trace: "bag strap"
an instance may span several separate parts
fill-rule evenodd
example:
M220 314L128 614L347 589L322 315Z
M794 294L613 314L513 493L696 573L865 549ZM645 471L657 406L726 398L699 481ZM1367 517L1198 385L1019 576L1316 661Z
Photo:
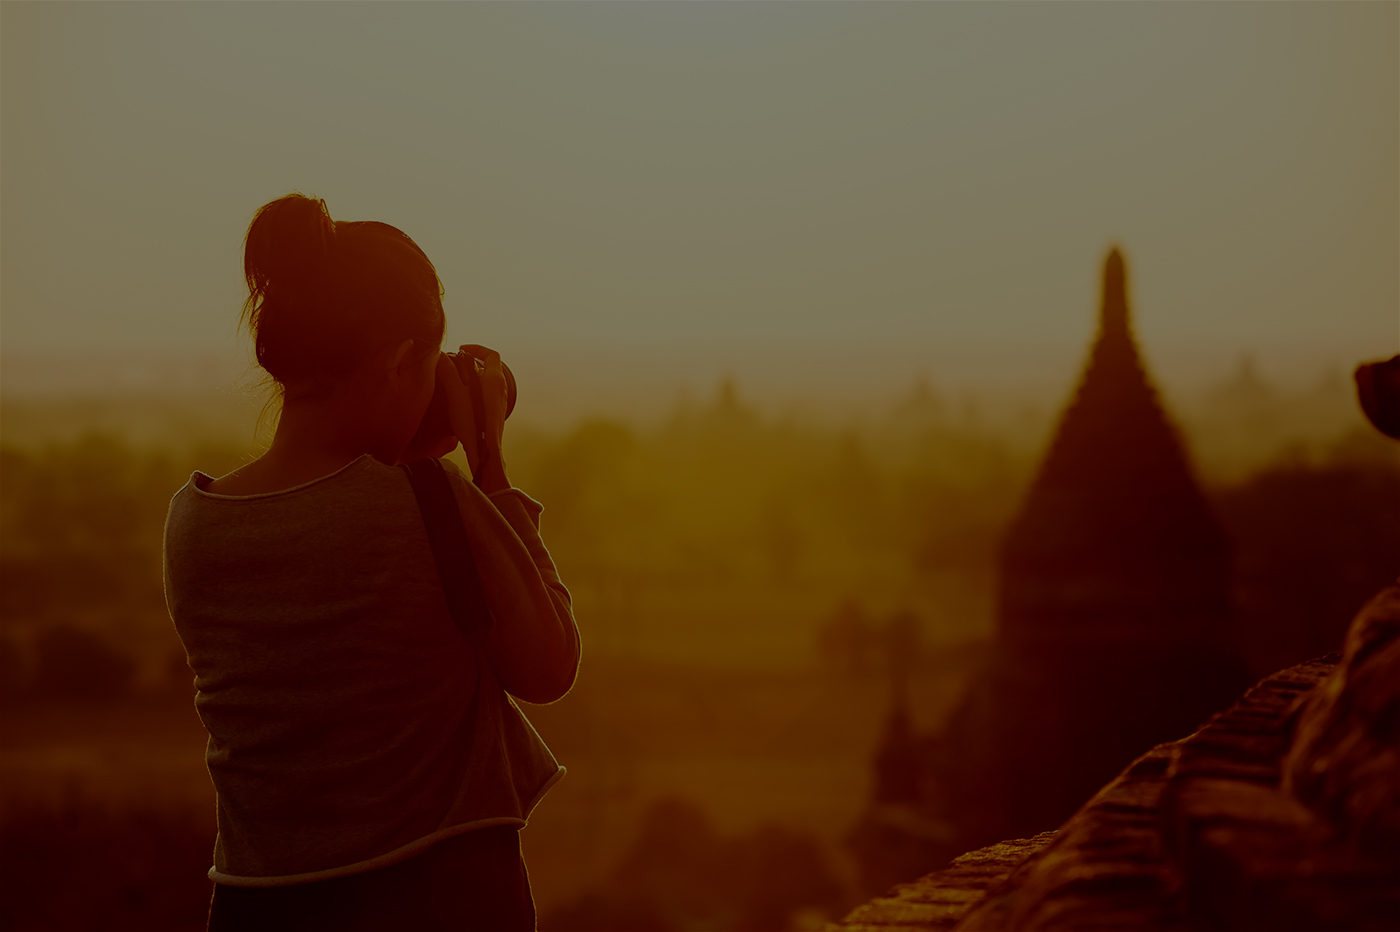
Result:
M479 574L472 555L456 498L447 475L439 459L428 457L404 464L422 517L450 613L458 629L474 642L492 625L492 618L486 603Z

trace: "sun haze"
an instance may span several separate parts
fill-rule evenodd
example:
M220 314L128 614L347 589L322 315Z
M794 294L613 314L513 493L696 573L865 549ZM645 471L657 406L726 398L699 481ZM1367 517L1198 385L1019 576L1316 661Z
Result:
M1122 242L1133 265L1136 325L1166 383L1217 376L1246 351L1275 376L1289 377L1392 352L1397 338L1397 9L1392 5L557 4L369 5L6 5L3 12L3 311L6 360L60 353L235 354L240 236L256 206L292 189L324 196L336 218L385 220L407 230L437 263L447 290L450 342L480 341L578 380L708 384L727 371L758 392L829 389L833 367L854 369L847 392L895 389L922 371L955 383L1069 378L1092 328L1095 267L1109 243Z

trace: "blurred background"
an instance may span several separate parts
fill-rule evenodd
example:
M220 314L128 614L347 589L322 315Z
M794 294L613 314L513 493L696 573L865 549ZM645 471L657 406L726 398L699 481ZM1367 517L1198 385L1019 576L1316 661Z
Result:
M203 928L214 817L190 675L163 604L159 552L166 503L195 467L219 476L266 442L265 393L239 330L241 238L256 207L293 189L324 198L336 219L382 219L408 232L435 262L445 286L449 340L499 348L521 383L505 451L514 482L544 504L543 533L573 594L586 649L575 692L529 714L569 772L522 833L543 928L814 929L894 880L910 879L997 832L1053 829L1059 803L1024 818L993 811L978 827L947 816L959 781L928 779L997 680L1005 540L1096 340L1105 254L1116 243L1126 256L1131 326L1149 378L1227 545L1230 612L1210 635L1239 683L1337 648L1349 617L1400 569L1400 461L1356 408L1350 369L1400 350L1400 17L1394 5L817 4L6 4L0 7L0 458L0 920L7 929ZM1128 735L1128 759L1158 738Z

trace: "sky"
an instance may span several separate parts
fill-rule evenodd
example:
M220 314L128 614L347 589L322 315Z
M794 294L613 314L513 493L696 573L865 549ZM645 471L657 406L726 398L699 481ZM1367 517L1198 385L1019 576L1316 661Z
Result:
M449 341L491 344L536 380L567 378L582 398L592 382L654 393L731 374L756 390L861 394L928 376L937 384L1057 381L1071 376L1093 331L1100 261L1115 242L1128 257L1135 325L1156 372L1173 385L1221 376L1246 352L1274 379L1300 378L1400 351L1400 7L1392 3L1165 4L1033 3L77 3L0 5L0 350L11 373L30 358L228 359L240 354L241 239L257 206L294 189L324 198L336 219L377 219L401 227L433 258L445 285Z

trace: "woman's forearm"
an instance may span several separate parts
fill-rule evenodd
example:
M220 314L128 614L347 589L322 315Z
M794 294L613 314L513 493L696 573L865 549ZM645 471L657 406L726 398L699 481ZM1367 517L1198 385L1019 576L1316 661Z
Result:
M491 501L523 546L528 565L518 550L513 553L519 578L530 597L528 609L500 617L488 637L488 646L505 689L520 698L535 703L553 702L568 692L576 675L580 650L579 635L572 611L570 595L558 577L557 570L537 530L540 506L519 490L509 489L489 496Z
M459 503L488 606L495 621L483 640L503 687L514 696L535 703L552 702L566 694L575 679L579 655L579 635L572 613L570 598L538 533L540 506L518 489L500 489L488 496L454 470Z

